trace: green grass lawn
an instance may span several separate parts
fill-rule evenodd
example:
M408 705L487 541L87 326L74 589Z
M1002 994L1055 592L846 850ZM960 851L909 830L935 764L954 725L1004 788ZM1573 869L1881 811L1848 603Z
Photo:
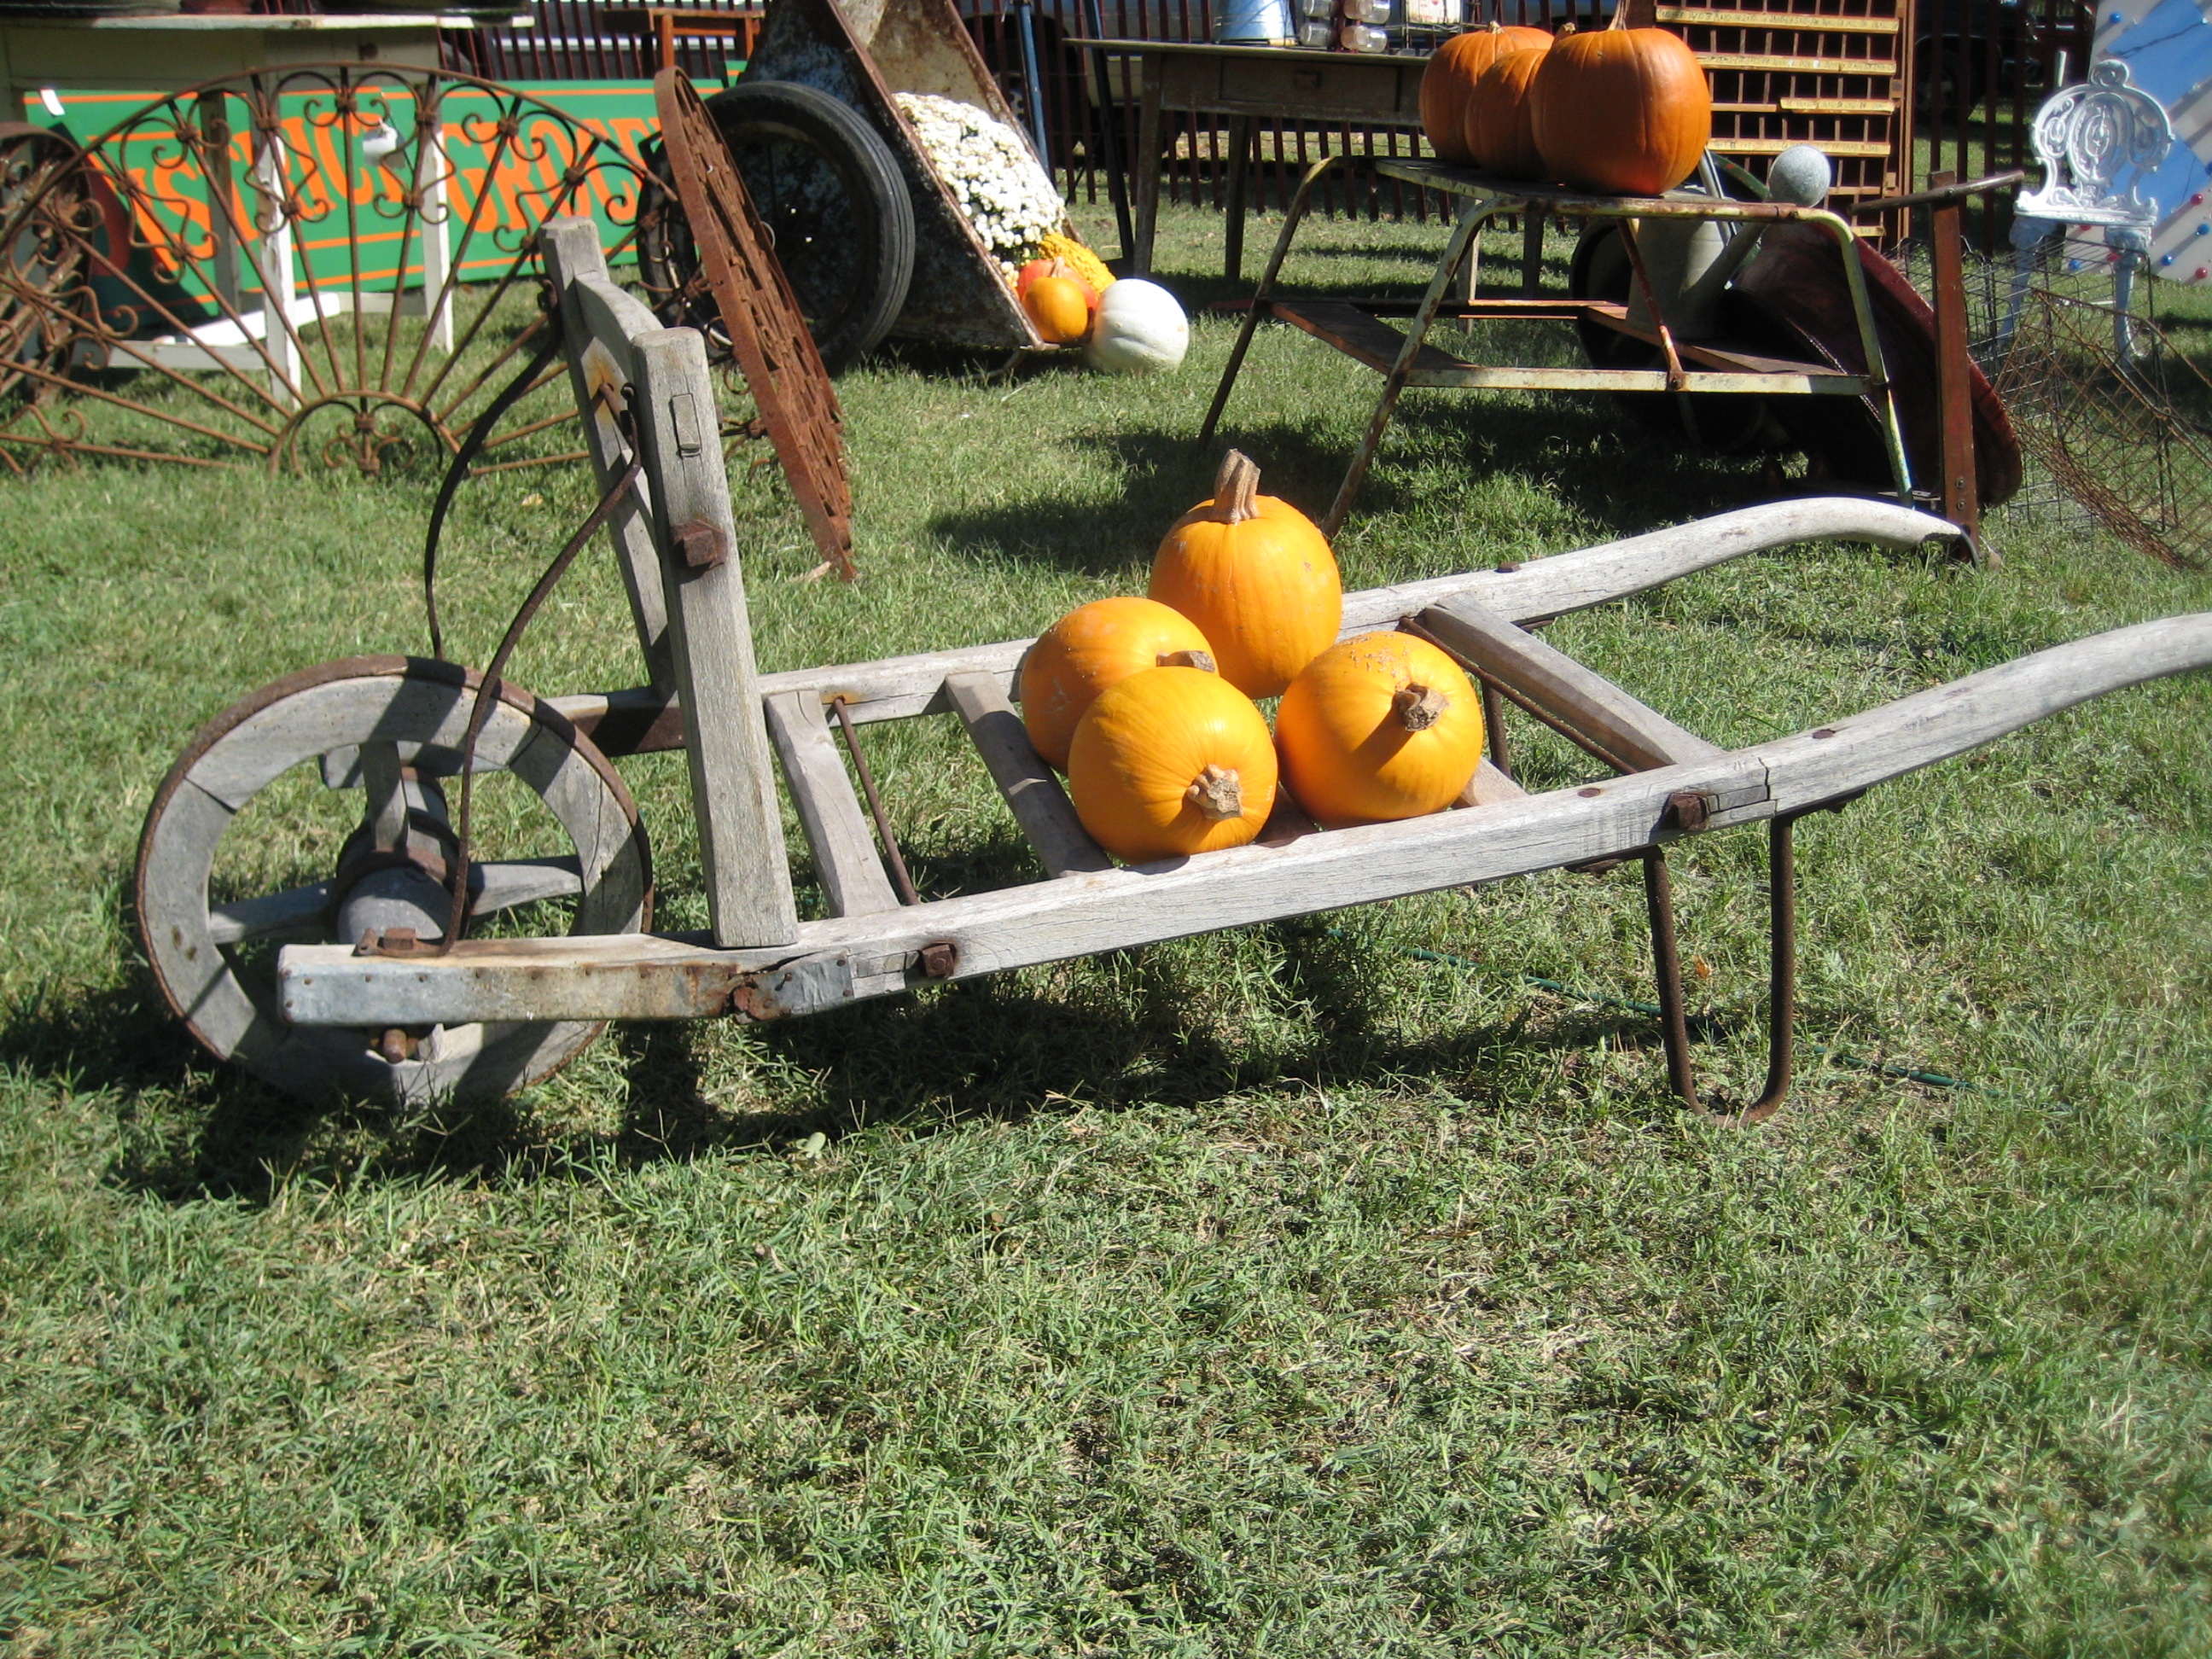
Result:
M1667 1093L1654 1024L1620 1002L1652 994L1637 872L1536 878L974 981L787 1025L618 1028L548 1085L496 1107L428 1113L308 1109L201 1059L149 986L126 907L137 829L153 791L195 725L275 676L346 653L424 648L414 579L427 483L83 468L3 486L0 887L0 1639L12 1654L2182 1655L2211 1653L2212 685L2203 676L2116 695L1802 826L1803 1034L1831 1054L1948 1073L1947 1089L1814 1056L1786 1115L1752 1133L1690 1121ZM1140 588L1158 536L1211 480L1193 436L1232 335L1202 316L1181 374L1126 382L1051 365L994 386L972 361L896 351L846 378L861 581L799 582L817 556L769 474L738 487L763 663L773 669L1033 634L1079 600ZM1547 636L1715 741L1742 745L2110 626L2212 606L2212 580L2164 569L2056 514L2000 513L1996 576L1840 545L1756 557L1559 624ZM1668 455L1591 398L1412 394L1340 544L1348 586L1532 558L1738 505L1760 493L1755 467ZM1739 1099L1760 1074L1764 836L1744 830L1690 842L1674 861L1707 1078ZM919 882L930 893L1027 879L1035 866L957 729L940 720L866 732ZM1376 386L1300 334L1263 331L1226 429L1291 501L1324 508ZM591 496L575 469L472 483L449 538L448 641L477 661ZM511 671L541 692L635 680L621 589L603 556L578 567ZM1354 291L1419 280L1436 226L1316 224L1295 279ZM653 837L665 926L704 918L681 760L624 763ZM1170 214L1163 267L1194 303L1220 295L1218 217ZM1517 721L1518 759L1546 787L1577 776L1577 758ZM308 847L307 796L269 823Z

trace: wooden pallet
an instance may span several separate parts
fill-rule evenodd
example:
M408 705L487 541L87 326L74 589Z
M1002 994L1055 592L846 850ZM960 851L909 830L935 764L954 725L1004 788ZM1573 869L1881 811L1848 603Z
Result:
M1830 157L1836 175L1830 205L1851 218L1856 204L1905 191L1911 166L1911 13L1905 0L1755 0L1743 4L1717 3L1656 8L1656 21L1680 33L1708 70L1713 100L1713 150L1762 175L1773 155L1800 143L1815 143ZM1866 228L1899 234L1903 227L1877 219Z

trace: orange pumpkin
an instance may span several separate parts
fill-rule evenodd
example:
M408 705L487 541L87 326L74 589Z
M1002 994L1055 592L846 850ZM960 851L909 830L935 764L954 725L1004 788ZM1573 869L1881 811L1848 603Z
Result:
M1285 782L1300 805L1326 824L1343 824L1400 819L1442 811L1467 787L1482 756L1485 732L1480 701L1465 673L1443 650L1407 633L1377 631L1340 641L1315 658L1291 684L1279 705L1276 726Z
M1080 821L1099 844L1127 861L1136 862L1241 846L1255 838L1272 810L1277 785L1277 762L1265 720L1252 702L1218 676L1187 666L1145 668L1100 693L1075 728L1068 765L1070 793Z
M1084 605L1062 617L1035 641L1024 659L1019 677L1023 720L1036 752L1058 769L1066 770L1070 744L1078 722L1100 693L1133 674L1154 666L1181 665L1213 672L1215 664L1202 632L1181 613L1146 598L1114 597Z
M1544 30L1523 27L1502 27L1494 19L1486 27L1454 35L1430 57L1419 86L1419 111L1422 127L1439 161L1465 166L1472 160L1464 135L1466 115L1477 81L1494 60L1510 52L1548 47L1553 38Z
M1034 279L1021 295L1022 307L1042 339L1054 345L1079 343L1089 333L1098 300L1097 293L1062 262L1055 261L1061 270Z
M1467 107L1465 137L1475 167L1504 179L1534 179L1543 178L1546 168L1534 141L1530 93L1534 78L1548 53L1538 50L1510 52L1495 59L1480 77Z
M1327 539L1305 515L1279 500L1258 494L1259 469L1248 457L1231 450L1219 469L1213 498L1188 512L1173 526L1154 557L1149 593L1195 623L1209 643L1222 678L1250 697L1274 696L1338 634L1342 604L1340 573Z
M1046 276L1070 277L1082 283L1091 293L1091 303L1095 307L1100 289L1076 264L1063 255L1048 254L1026 262L1018 270L1015 284L1017 297L1025 298L1036 282Z
M1703 67L1683 40L1662 27L1628 27L1628 7L1618 6L1609 27L1566 36L1557 41L1535 76L1532 90L1532 125L1534 141L1550 175L1574 188L1604 194L1656 196L1680 184L1691 174L1711 139L1711 100Z

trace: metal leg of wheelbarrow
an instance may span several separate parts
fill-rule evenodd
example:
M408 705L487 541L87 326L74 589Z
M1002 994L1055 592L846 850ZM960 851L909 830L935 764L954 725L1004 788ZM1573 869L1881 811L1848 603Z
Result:
M1763 1122L1778 1112L1791 1085L1794 1042L1796 931L1793 816L1778 816L1770 820L1770 985L1768 1018L1769 1059L1764 1090L1759 1098L1738 1112L1715 1110L1702 1103L1697 1091L1683 992L1670 881L1664 848L1653 847L1643 854L1644 883L1651 931L1663 1037L1670 1086L1689 1109L1716 1121L1740 1126Z

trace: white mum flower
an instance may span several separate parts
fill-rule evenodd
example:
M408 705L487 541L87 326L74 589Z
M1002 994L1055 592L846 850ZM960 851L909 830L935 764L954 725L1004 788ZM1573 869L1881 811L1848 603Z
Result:
M902 93L896 95L933 167L945 181L979 237L1011 276L1017 260L1033 251L1042 237L1058 228L1065 216L1065 204L1018 133L975 106L936 95Z

